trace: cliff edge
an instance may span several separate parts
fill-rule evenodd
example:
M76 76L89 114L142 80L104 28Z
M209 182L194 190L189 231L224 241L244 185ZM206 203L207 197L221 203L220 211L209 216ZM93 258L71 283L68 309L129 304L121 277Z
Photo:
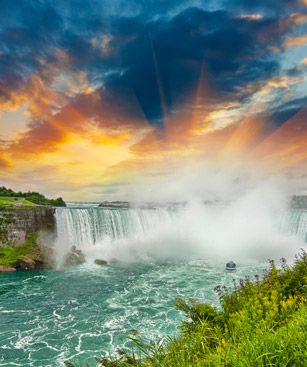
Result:
M20 207L0 209L0 271L30 270L49 267L52 256L51 249L48 245L55 233L55 225L54 208L47 206L20 206Z

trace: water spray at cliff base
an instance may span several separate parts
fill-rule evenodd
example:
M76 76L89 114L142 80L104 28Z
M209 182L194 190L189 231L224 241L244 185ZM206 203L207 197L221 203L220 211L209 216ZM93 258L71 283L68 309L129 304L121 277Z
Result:
M263 261L285 257L291 260L305 245L307 226L307 211L290 209L290 197L294 189L285 179L275 178L255 180L253 176L238 176L234 174L213 173L204 177L193 175L183 175L159 185L148 184L134 185L128 196L132 204L130 208L112 208L93 206L72 207L57 209L56 213L58 234L55 246L56 262L60 268L66 255L74 245L84 253L89 264L98 258L108 260L115 259L125 262L184 258L196 258L216 262L226 261L231 259L237 261Z

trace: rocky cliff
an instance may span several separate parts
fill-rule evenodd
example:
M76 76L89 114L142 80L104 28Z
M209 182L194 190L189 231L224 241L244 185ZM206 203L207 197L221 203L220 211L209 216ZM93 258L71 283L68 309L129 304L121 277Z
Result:
M291 207L297 209L302 209L307 210L307 195L295 195L297 196L293 196L291 202Z
M50 233L54 232L55 227L54 208L47 206L38 206L34 207L23 207L11 209L4 209L0 210L0 248L9 244L18 245L24 243L28 235L32 233L38 233L43 232Z

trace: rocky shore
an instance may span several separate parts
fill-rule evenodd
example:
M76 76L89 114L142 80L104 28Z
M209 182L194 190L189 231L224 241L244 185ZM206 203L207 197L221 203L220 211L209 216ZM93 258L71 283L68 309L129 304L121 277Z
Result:
M37 233L32 233L27 236L26 240L23 244L19 245L10 245L0 248L0 272L7 272L25 270L37 270L41 269L50 268L53 266L53 257L52 248L45 244L43 244L42 240Z
M21 270L35 270L52 266L52 251L48 244L52 242L55 232L55 227L54 208L47 206L42 206L28 207L24 207L5 209L0 209L0 272L16 271Z

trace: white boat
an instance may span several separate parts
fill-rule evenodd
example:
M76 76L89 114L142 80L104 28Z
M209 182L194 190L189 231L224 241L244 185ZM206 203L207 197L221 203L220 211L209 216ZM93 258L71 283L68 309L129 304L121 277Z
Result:
M235 272L237 270L236 265L233 261L230 261L226 263L226 265L225 270L229 272Z

